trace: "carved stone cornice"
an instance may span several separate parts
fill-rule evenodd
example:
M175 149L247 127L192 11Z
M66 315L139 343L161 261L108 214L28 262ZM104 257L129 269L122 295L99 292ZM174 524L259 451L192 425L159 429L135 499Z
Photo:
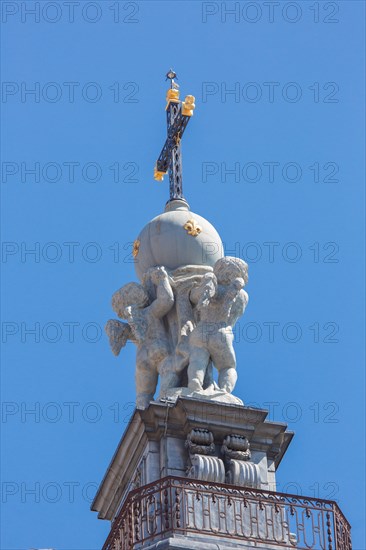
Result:
M214 444L220 449L226 437L230 434L247 439L252 455L259 452L266 456L269 461L273 461L274 470L278 467L293 436L292 432L286 431L286 424L266 421L268 411L230 404L217 403L189 398L179 398L175 404L152 402L146 410L135 410L109 466L92 504L92 510L98 511L98 517L102 519L113 519L129 490L129 485L144 455L149 452L149 445L154 445L161 449L161 464L169 460L169 451L162 444L170 439L180 445L180 451L183 455L182 462L186 464L189 453L185 446L185 441L192 430L205 429L212 433L213 440L209 445ZM198 441L192 439L192 444L207 447ZM197 454L193 456L210 458L209 454ZM233 452L245 452L245 450L232 448ZM241 460L243 464L249 462ZM196 462L201 460L197 457Z

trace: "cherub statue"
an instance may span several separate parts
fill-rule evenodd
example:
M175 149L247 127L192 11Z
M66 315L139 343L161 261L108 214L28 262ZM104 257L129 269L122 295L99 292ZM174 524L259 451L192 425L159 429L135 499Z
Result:
M128 339L137 344L136 371L135 375L136 385L136 407L145 409L154 396L157 384L159 366L170 353L170 345L162 318L167 314L174 304L174 296L169 281L168 275L164 267L157 267L149 269L144 278L144 284L147 288L151 282L156 288L156 299L150 299L147 291L142 285L135 283L129 283L113 294L112 301L113 309L119 318L127 320L127 324L117 320L108 320L105 329L108 336L113 353L117 356L125 345Z
M159 368L160 384L160 393L159 398L166 398L166 393L175 388L186 387L187 383L187 369L189 362L189 355L190 351L189 340L190 333L194 330L195 324L194 308L190 299L190 294L192 287L199 285L206 273L212 272L212 268L208 266L187 265L179 268L170 273L170 283L174 293L175 303L175 308L169 314L167 321L170 327L173 341L174 350L162 363ZM206 376L204 387L210 385L211 380L209 376Z
M248 266L243 260L232 257L224 257L216 262L212 273L206 274L202 282L191 291L190 296L192 302L196 304L197 324L189 337L190 353L188 372L188 388L193 391L201 391L208 366L211 360L219 373L218 380L218 385L221 390L231 393L237 380L235 352L233 346L233 327L238 319L243 313L248 302L248 295L243 289L248 280Z

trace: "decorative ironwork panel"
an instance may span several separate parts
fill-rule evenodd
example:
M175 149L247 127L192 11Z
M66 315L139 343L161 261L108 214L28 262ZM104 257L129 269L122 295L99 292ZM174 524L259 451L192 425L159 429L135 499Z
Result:
M127 550L143 548L144 543L150 543L175 534L189 536L189 534L208 536L227 538L254 543L259 548L275 547L302 550L351 550L350 526L335 502L247 488L239 488L235 486L198 481L186 478L167 477L159 481L136 489L129 494L113 524L103 550Z

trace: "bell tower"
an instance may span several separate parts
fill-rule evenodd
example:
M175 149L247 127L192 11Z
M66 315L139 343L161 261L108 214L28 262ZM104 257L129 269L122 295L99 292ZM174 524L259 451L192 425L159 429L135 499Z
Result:
M189 95L181 103L175 72L171 69L167 74L170 84L167 94L167 137L155 167L155 179L159 181L169 172L169 199L163 212L146 224L134 242L135 269L139 282L126 283L112 295L112 307L117 317L107 321L106 330L112 351L117 357L129 339L136 345L136 408L104 476L91 507L101 519L111 522L111 529L102 550L167 549L197 549L214 550L245 549L282 550L291 548L301 550L351 550L350 527L336 502L276 492L276 472L294 435L285 424L267 420L268 411L246 406L241 397L234 395L235 383L246 367L237 364L233 341L233 328L248 306L248 266L243 259L225 256L220 236L211 223L191 210L183 194L181 145L183 134L195 109L195 98Z

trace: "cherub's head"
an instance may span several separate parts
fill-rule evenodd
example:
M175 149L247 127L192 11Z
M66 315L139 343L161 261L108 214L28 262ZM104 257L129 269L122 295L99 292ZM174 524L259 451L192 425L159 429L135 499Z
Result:
M121 318L125 318L125 308L133 305L137 307L141 308L145 307L148 303L148 296L144 288L140 284L132 282L125 285L113 294L112 299L112 307L116 314Z
M232 257L228 256L220 259L215 263L213 270L219 284L229 284L238 278L242 278L244 280L244 284L247 284L248 280L248 266L246 262L239 258Z

